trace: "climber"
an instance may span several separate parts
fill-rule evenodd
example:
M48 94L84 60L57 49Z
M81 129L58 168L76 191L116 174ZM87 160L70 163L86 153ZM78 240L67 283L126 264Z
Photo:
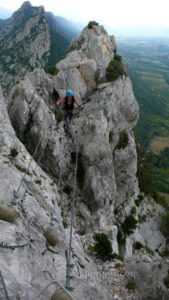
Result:
M74 104L74 103L79 107L81 107L80 102L76 99L75 98L73 94L73 91L71 89L67 89L69 90L66 90L66 95L65 97L61 97L57 102L56 105L58 105L62 103L64 104L64 116L65 122L68 118L69 122L70 122L73 116Z

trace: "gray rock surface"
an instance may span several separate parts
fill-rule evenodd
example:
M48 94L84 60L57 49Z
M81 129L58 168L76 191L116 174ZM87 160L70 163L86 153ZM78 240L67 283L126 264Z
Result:
M48 76L43 70L38 69L27 75L25 79L12 88L8 101L8 108L10 119L15 130L11 126L4 101L1 94L0 134L1 148L0 157L1 163L0 202L10 206L14 206L20 216L13 225L0 220L2 242L12 245L28 243L30 244L14 251L5 250L0 258L1 270L7 282L12 299L33 299L48 282L54 279L59 280L64 286L66 266L65 251L68 247L70 228L70 209L73 202L75 216L73 230L72 257L75 290L72 294L75 299L106 300L120 299L138 300L140 296L140 286L129 292L126 285L128 272L137 272L143 276L148 263L151 267L146 270L153 271L154 261L161 262L161 253L165 248L165 240L158 228L162 211L153 201L146 199L137 207L136 202L139 192L138 183L136 175L137 167L137 155L133 129L138 119L139 108L132 91L132 87L128 77L123 76L112 82L107 82L105 76L107 64L113 57L116 47L113 39L107 35L103 27L95 27L91 29L85 28L81 35L71 43L70 51L64 59L57 64L59 71L55 77ZM51 93L54 87L61 95L65 95L65 89L70 88L74 90L75 95L83 105L83 110L75 112L74 118L68 128L64 126L63 121L59 121L51 109ZM111 241L114 252L121 254L126 258L124 263L117 260L102 263L91 251L94 242L93 237L94 232L105 232ZM127 217L132 214L137 221L137 225L133 232L125 237L125 241L122 246L117 238L119 232ZM50 229L55 234L56 246L48 245L44 233ZM76 192L76 198L73 197L75 166L75 160L78 148L78 168ZM57 287L51 286L39 299L50 299ZM164 295L168 295L161 276L156 267L156 272ZM13 194L25 173L19 193L15 199ZM154 288L153 281L148 279L144 286L146 292L150 287ZM17 148L19 153L15 158L10 156L10 148ZM143 247L139 250L135 249L135 242L140 242ZM28 171L26 169L34 152L34 158ZM156 246L159 248L159 254L155 253ZM166 277L167 268L165 267L164 272ZM96 74L100 75L99 82ZM139 259L139 268L136 264Z
M127 259L125 268L126 272L126 282L132 282L135 290L136 288L139 293L138 299L149 299L156 300L160 299L167 300L169 296L169 292L168 287L165 283L165 277L167 279L169 275L168 272L168 266L169 262L167 262L159 257L158 258L154 257L150 257L148 254L143 256L133 256Z

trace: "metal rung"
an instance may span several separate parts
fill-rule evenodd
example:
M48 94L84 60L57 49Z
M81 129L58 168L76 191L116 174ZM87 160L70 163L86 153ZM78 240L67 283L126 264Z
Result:
M66 289L70 291L74 291L75 288L73 287L66 287Z
M71 275L66 275L66 277L71 279L75 279L75 276Z
M75 266L74 264L67 264L67 267L72 268L76 267Z

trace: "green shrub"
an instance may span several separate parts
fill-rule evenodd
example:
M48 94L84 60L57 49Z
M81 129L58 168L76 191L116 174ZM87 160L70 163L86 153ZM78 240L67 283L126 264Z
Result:
M144 245L144 250L150 255L154 255L154 251L152 250L146 245L145 247Z
M120 246L125 244L125 236L121 230L118 230L117 239L117 241Z
M107 68L106 69L106 75L107 81L114 81L120 77L124 75L127 76L127 74L125 70L124 69L123 64L118 60L114 59L110 61Z
M169 249L165 249L161 254L162 257L169 257Z
M158 191L154 191L156 192L152 193L152 197L153 197L156 203L162 206L166 209L169 209L169 203L163 195L161 195Z
M166 276L163 281L166 287L169 289L169 270L168 273Z
M90 21L88 24L88 29L92 29L93 26L100 26L98 25L100 24L95 21Z
M120 62L122 62L122 59L120 55L115 54L114 57L114 59Z
M122 227L123 233L128 235L132 234L135 229L136 229L137 225L137 220L133 217L135 216L131 215L127 217L126 218L123 224L122 223Z
M56 106L53 110L52 110L55 115L55 118L58 123L61 123L59 122L63 121L64 117L63 110L62 112L61 108Z
M139 195L137 199L135 201L136 206L139 207L140 204L143 200L144 199L143 195Z
M136 250L139 250L143 248L143 245L139 242L135 242L134 245L133 245Z
M124 149L128 144L129 140L128 135L125 130L121 132L120 132L119 136L119 140L117 145L116 145L115 149Z
M169 210L165 211L162 215L161 220L161 231L167 239L168 237L169 239Z
M78 159L77 170L77 180L80 188L83 189L85 178L85 171L84 164L83 164L81 156L79 155Z
M132 214L136 214L136 207L134 205L131 210L131 214L134 215Z
M68 228L68 222L66 218L65 217L62 221L64 228Z
M113 254L111 242L107 236L106 234L102 233L96 233L94 236L95 243L93 247L93 251L97 254L95 255L100 258L104 261L112 259L114 254Z
M63 190L66 194L70 195L70 194L72 191L72 187L70 185L66 184L63 189Z
M12 148L11 150L10 148L10 154L12 157L16 157L18 154L18 152L16 148Z
M136 229L137 225L137 220L133 217L135 216L131 215L127 217L126 218L123 224L122 224L120 229L118 229L117 240L119 246L121 246L125 245L126 237L126 236L131 234Z
M48 73L54 76L55 75L57 75L59 71L57 67L55 65L47 67L46 72L47 73Z

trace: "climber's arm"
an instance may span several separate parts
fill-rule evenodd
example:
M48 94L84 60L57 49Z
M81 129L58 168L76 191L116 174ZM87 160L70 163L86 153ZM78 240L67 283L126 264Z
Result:
M64 102L65 97L60 97L58 101L57 100L56 105L58 105Z
M76 104L76 105L80 107L81 106L80 101L74 98L74 100Z

